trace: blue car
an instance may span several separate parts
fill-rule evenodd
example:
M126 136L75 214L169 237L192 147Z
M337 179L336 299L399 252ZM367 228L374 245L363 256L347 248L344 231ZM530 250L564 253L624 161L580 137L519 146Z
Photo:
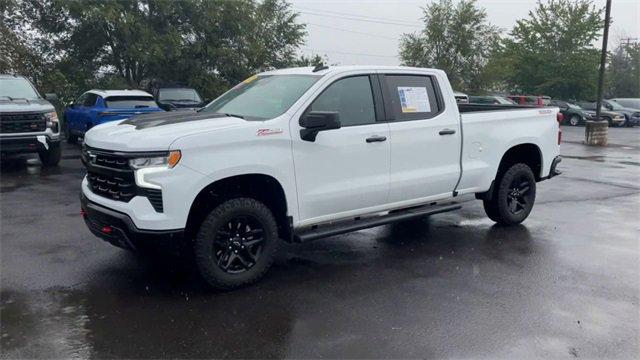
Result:
M138 90L91 90L86 92L68 106L64 113L63 120L67 143L76 143L79 137L83 137L86 131L92 127L103 123L128 118L135 115L153 112L163 111L155 101L152 95L146 92Z

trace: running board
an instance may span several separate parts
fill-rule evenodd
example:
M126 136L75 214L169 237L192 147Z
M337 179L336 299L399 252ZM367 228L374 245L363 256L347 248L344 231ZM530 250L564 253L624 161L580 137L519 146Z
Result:
M395 211L385 215L352 220L354 221L345 221L314 227L296 232L293 237L293 241L299 243L322 238L387 224L407 220L413 218L452 211L460 209L462 205L456 204L450 204L446 205L429 205L410 208L403 210Z

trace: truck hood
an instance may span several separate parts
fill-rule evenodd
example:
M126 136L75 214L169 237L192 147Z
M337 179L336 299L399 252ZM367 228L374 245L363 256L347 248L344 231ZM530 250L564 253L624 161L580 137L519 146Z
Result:
M0 101L0 112L40 112L55 111L54 106L45 99L37 99L33 100L19 99L10 100L3 98Z
M199 133L236 127L245 126L249 123L242 119L215 113L202 113L191 111L180 111L178 112L163 112L139 115L125 120L106 123L94 127L85 134L84 140L87 145L95 148L119 151L150 151L167 150L172 142L182 137Z

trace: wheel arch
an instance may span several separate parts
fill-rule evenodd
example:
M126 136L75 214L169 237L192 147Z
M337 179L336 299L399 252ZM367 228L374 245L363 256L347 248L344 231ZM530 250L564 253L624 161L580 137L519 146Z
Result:
M193 238L201 223L209 212L218 205L229 199L237 197L251 197L265 204L273 213L278 224L279 236L286 240L291 238L291 219L288 215L288 208L286 194L283 186L275 177L261 173L246 174L229 176L212 182L204 187L196 196L190 207L185 230L189 239Z
M527 142L515 145L509 148L503 155L500 161L495 178L498 178L502 172L506 171L510 166L516 163L523 163L529 166L533 172L537 182L542 178L543 160L543 156L540 147L536 144Z

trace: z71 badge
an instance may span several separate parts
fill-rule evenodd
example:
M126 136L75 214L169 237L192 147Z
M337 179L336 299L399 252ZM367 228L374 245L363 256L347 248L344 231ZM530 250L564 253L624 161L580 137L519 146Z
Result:
M275 128L277 129L258 129L257 132L257 136L263 136L279 134L283 133L283 130L279 128Z

